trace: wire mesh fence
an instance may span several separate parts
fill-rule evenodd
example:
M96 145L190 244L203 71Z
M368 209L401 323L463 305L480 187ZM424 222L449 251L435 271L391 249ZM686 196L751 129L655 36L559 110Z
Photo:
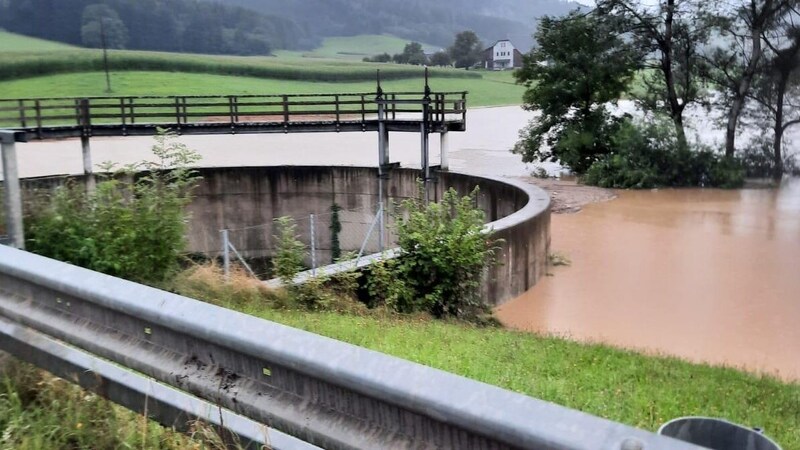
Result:
M387 225L387 213L380 203L375 209L369 207L349 209L332 208L328 213L290 216L290 223L294 224L294 236L304 246L304 263L307 269L314 271L320 267L349 260L356 260L362 256L380 252L392 246L397 241ZM231 264L239 263L256 278L267 279L274 277L272 260L278 249L280 226L276 220L271 222L245 227L220 230L222 246L222 261L226 274Z

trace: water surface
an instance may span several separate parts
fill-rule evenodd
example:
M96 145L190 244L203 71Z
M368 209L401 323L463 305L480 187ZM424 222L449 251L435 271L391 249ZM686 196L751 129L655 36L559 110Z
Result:
M530 292L498 309L499 319L512 327L683 357L687 359L743 367L751 371L772 373L787 379L800 379L800 178L786 182L781 189L620 191L617 200L590 205L577 214L552 215L552 249L569 257L572 266L552 269L553 275L540 281Z

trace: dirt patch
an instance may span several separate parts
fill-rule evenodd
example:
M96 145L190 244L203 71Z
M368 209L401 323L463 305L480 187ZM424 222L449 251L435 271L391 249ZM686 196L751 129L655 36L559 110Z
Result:
M568 180L548 178L520 177L523 181L537 186L547 191L550 195L552 203L552 212L558 214L575 213L581 210L584 205L608 201L618 197L612 190L579 184L574 180Z

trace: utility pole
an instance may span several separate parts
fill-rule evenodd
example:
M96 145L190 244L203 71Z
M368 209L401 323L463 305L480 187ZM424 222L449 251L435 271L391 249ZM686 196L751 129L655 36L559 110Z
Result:
M110 93L112 92L108 61L107 46L107 42L105 28L104 23L105 19L101 17L100 20L101 42L103 50L104 69L105 71L107 90L106 88L106 93Z

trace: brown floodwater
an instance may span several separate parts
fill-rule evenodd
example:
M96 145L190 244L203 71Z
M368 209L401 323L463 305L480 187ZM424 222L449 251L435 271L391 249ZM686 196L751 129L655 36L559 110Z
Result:
M500 321L515 328L620 346L772 374L788 380L800 380L800 178L786 181L781 189L620 191L617 200L587 206L580 213L552 215L552 251L565 255L572 262L570 267L556 267L529 292L497 309Z

